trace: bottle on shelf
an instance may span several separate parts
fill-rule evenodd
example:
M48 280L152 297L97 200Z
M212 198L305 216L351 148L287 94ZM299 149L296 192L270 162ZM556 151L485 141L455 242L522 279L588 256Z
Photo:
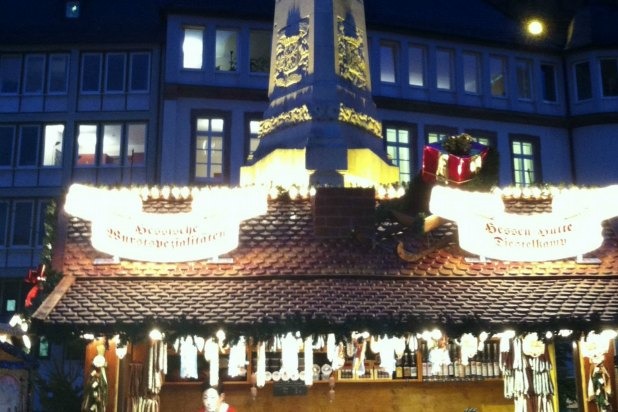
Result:
M411 351L410 362L411 360L410 375L411 379L417 379L418 377L417 356L417 351Z
M411 377L411 353L409 348L407 344L403 355L403 378L406 379L410 379Z
M403 377L403 356L401 357L397 357L396 360L396 364L394 374L394 379L402 379Z

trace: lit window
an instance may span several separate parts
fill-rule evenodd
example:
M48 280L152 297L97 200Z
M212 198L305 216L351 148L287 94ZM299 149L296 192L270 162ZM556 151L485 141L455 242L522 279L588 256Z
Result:
M52 55L49 57L48 78L48 93L67 93L68 63L69 59L68 55Z
M101 157L99 160L99 165L120 165L121 161L122 125L118 124L107 124L103 126L102 146Z
M78 126L77 147L76 166L118 166L131 167L144 165L146 131L147 123L137 123L121 124L116 123L112 124L82 124Z
M450 136L457 134L457 129L453 128L446 127L440 126L428 126L426 129L426 140L428 144L436 143L441 142Z
M531 76L531 71L532 63L528 60L517 60L516 65L517 87L518 98L527 100L532 99Z
M215 66L218 71L237 71L237 59L238 55L237 46L237 39L238 35L236 30L217 30L216 33L215 58Z
M62 166L62 152L64 129L64 125L60 124L53 124L51 125L46 125L44 130L43 143L43 157L42 166Z
M470 135L474 141L488 147L495 147L495 143L497 139L497 136L495 132L488 131L484 130L472 129L470 130L466 130L466 133Z
M480 56L476 53L471 53L467 52L463 54L463 67L464 87L464 91L467 93L477 94L480 93L479 81L480 77Z
M38 349L38 357L41 358L45 359L49 358L50 352L49 353L50 346L49 342L46 337L42 336L39 338Z
M423 87L425 84L425 59L426 61L425 52L425 48L421 46L410 46L408 49L408 70L409 84L412 86L416 86Z
M452 51L448 50L440 49L436 51L436 88L443 90L451 90L453 82L452 78L453 74L453 66L452 68L453 55Z
M245 159L250 160L253 158L253 154L257 148L259 144L259 138L260 120L250 120L249 123L248 151L248 153Z
M16 310L16 300L14 299L7 299L6 302L5 308L6 312L15 312Z
M0 58L0 94L18 94L20 86L21 64L21 57L17 55L2 55Z
M398 166L400 175L400 182L404 182L409 183L411 179L411 131L407 128L386 127L386 138L385 140L387 153L395 165Z
M600 61L603 96L607 97L612 96L618 96L618 59L602 59Z
M530 186L538 183L536 163L536 157L535 142L528 140L513 139L512 142L512 150L513 170L514 184L521 187Z
M574 65L576 84L577 100L586 100L592 98L591 73L590 68L590 64L587 62L581 62Z
M211 183L219 183L224 181L224 166L223 162L224 156L224 130L225 122L223 118L217 117L199 117L196 121L195 158L195 169L194 176L197 180L204 181Z
M396 70L397 60L397 49L395 44L391 43L385 43L380 45L380 81L388 83L395 83L397 80Z
M257 73L268 73L270 69L271 39L272 33L266 30L251 30L249 43L250 63L250 71Z
M203 28L184 28L184 38L182 47L183 55L183 68L188 69L202 69L203 45Z
M45 56L41 55L27 55L25 61L24 88L24 93L31 94L40 94L43 92L44 76Z
M554 102L557 100L556 89L556 70L554 65L548 64L541 64L541 70L542 78L541 76L542 86L543 100L547 102Z
M130 124L127 127L127 157L126 164L129 166L144 165L145 161L145 151L146 129L146 124L142 123Z
M105 92L123 92L125 88L125 55L120 53L111 53L106 55L106 71Z
M491 56L489 61L491 93L492 96L499 97L505 97L507 93L506 88L506 65L504 57Z

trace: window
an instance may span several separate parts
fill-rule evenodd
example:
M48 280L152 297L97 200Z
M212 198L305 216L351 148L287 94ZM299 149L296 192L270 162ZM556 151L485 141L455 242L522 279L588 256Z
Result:
M23 302L21 287L23 283L23 278L19 280L8 280L0 281L0 297L2 302L2 306L0 309L0 322L8 323L13 314L22 307L18 307L18 302Z
M548 64L541 64L541 70L542 94L543 101L550 102L556 102L557 98L556 89L556 69L554 65Z
M9 201L0 201L0 247L4 247L7 243L6 239L7 239L8 222L9 212Z
M463 66L464 86L464 90L466 93L479 94L480 92L480 57L478 53L463 52Z
M16 201L13 205L13 218L11 236L11 246L31 246L34 211L34 205L32 201Z
M601 75L603 96L607 97L618 96L618 59L601 59L600 63L601 71Z
M129 166L144 165L146 130L146 123L110 123L108 124L82 124L78 126L76 166Z
M37 351L38 357L42 359L48 359L50 355L50 344L48 340L45 336L41 336L38 340Z
M39 126L20 126L19 143L18 166L37 166L37 159L39 136Z
M491 56L489 61L490 77L490 85L491 95L497 97L505 97L507 93L506 86L506 63L504 58L495 56Z
M194 178L198 181L212 183L221 183L225 182L225 166L224 161L226 153L224 153L225 135L227 122L224 116L214 115L210 116L200 116L195 119L195 146L194 169Z
M518 59L516 62L517 91L517 98L522 99L528 100L532 99L531 72L532 65L531 61Z
M106 55L106 70L105 91L109 93L119 92L123 92L125 88L125 55L120 53L111 53Z
M238 34L236 30L217 30L216 33L215 56L215 68L219 71L237 71L237 57L238 59L237 40Z
M43 153L42 166L56 166L58 167L62 165L62 151L64 131L64 125L60 124L52 124L48 125L45 125L43 139Z
M403 183L409 183L411 180L412 169L411 158L411 152L413 133L409 127L387 126L385 129L385 140L387 153L392 160L394 164L398 166L400 175L399 180Z
M129 90L132 92L145 92L149 90L150 76L149 69L150 71L150 54L146 53L132 53L130 56L130 70L129 79L130 77Z
M257 148L259 144L259 138L260 120L254 119L248 119L248 133L246 153L245 157L247 161L253 160L253 154Z
M250 30L249 47L250 59L249 64L250 72L257 73L268 73L270 69L271 39L271 31L263 30Z
M539 174L538 159L537 139L533 138L516 136L511 138L511 142L513 166L513 179L516 186L522 187L534 185L540 182L538 175Z
M45 60L45 55L27 55L25 59L24 93L31 94L39 94L43 93L44 80L45 70L44 72Z
M575 71L577 99L578 100L586 100L592 98L591 74L590 70L590 66L589 62L581 62L574 65Z
M14 166L13 161L13 153L15 145L16 130L18 135L17 146L17 167L24 167L42 166L53 167L59 167L62 163L62 154L64 130L64 125L60 124L46 124L42 125L18 125L0 126L0 166L10 167Z
M436 143L440 142L450 136L457 134L457 129L448 127L438 126L426 126L426 140L427 144Z
M84 54L82 58L82 78L81 91L84 93L95 93L100 91L101 65L101 54Z
M397 48L396 44L392 43L381 43L380 46L380 81L388 83L395 83L397 80L396 68L397 66Z
M59 54L49 56L48 79L48 92L62 94L67 93L68 64L69 60L68 55L64 55Z
M203 36L204 28L184 28L184 36L182 48L183 54L183 68L188 69L201 69L203 62Z
M81 89L82 93L98 93L101 89L101 81L103 84L105 93L124 93L127 88L127 78L130 92L143 92L149 90L150 74L149 76L150 64L150 54L145 52L125 53L115 52L103 55L91 53L82 55L82 82Z
M495 132L487 131L485 130L469 129L465 132L472 137L474 141L488 147L496 147L497 135Z
M426 55L425 48L421 46L417 46L411 45L408 49L408 70L409 84L412 86L416 86L421 87L425 86L425 67Z
M0 58L0 94L18 94L20 86L21 62L21 56L17 55L2 55Z
M442 49L438 49L436 52L436 88L443 90L451 90L453 86L453 54L451 50Z
M15 130L15 126L0 126L0 167L12 166Z

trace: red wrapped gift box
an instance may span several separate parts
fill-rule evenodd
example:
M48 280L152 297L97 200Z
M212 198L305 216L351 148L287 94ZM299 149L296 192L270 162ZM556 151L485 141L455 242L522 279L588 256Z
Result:
M488 151L488 147L473 141L469 155L454 155L449 153L443 148L441 143L433 143L425 146L423 153L422 177L425 182L432 183L437 180L455 184L460 184L471 180L477 174L480 169Z

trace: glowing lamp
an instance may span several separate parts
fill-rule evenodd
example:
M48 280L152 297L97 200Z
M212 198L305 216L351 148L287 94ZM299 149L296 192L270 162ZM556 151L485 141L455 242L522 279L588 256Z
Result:
M531 19L527 24L527 29L528 33L534 36L538 36L544 33L544 26L543 22L537 19Z

